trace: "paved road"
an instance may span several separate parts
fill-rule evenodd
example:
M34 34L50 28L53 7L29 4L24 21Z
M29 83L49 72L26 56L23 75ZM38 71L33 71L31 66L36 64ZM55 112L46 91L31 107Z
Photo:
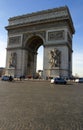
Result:
M59 85L49 84L51 83L47 81L41 82L43 81L24 81L6 82L0 81L0 130L83 130L83 84L73 84L63 85Z

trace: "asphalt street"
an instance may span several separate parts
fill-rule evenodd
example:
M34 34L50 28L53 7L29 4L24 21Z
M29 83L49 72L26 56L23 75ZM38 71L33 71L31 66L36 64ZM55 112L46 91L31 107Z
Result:
M52 84L48 81L34 80L31 80L27 81L16 81L12 82L4 81L0 81L0 130L83 130L83 84L69 83L66 85L58 85Z

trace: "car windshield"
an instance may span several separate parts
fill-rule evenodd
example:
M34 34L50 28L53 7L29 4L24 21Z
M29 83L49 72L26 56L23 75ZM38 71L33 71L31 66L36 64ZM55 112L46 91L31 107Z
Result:
M83 80L83 78L79 78L79 80Z
M57 80L65 80L62 78L57 78Z

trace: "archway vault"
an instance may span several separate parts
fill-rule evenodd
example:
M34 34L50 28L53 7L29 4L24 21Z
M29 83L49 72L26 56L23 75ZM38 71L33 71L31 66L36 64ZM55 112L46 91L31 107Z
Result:
M33 36L31 37L27 40L25 44L25 48L26 48L34 52L37 52L38 48L42 45L44 44L42 38L38 36Z
M35 76L37 67L37 55L38 53L37 52L39 47L44 44L42 38L38 37L40 36L34 35L36 36L32 36L28 38L25 44L25 48L24 46L25 50L27 50L26 54L27 53L26 65L27 63L25 70L25 75L28 75Z

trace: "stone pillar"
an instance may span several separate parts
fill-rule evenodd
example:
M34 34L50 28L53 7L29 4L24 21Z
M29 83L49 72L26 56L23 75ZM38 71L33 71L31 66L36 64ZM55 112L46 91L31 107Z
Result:
M34 55L34 72L32 73L36 74L36 70L37 64L37 52L35 52Z

